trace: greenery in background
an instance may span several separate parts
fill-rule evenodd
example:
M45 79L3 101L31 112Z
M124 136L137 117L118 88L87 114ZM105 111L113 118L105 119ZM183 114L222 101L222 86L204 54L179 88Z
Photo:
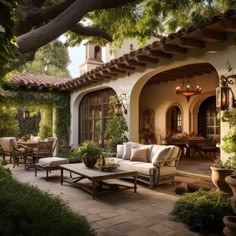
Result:
M229 132L223 137L223 140L222 149L227 153L232 155L224 162L224 167L233 170L233 174L236 175L236 113L235 109L231 109L233 110L227 110L222 112L222 117L221 117L223 122L228 122L230 126Z
M29 63L27 63L20 68L19 70L24 73L43 74L55 76L59 76L70 77L70 74L67 68L70 62L68 51L68 50L65 46L61 41L55 40L49 44L39 49L35 55L35 58L33 62Z
M182 197L176 201L174 208L170 214L171 215L171 219L188 225L191 230L203 233L222 233L223 227L224 227L222 218L227 215L232 215L233 211L230 205L229 195L222 192L208 192L201 189L193 193L187 193Z
M39 236L43 235L60 236L68 235L75 236L83 235L86 236L94 235L94 234L87 221L84 217L76 214L60 199L41 191L35 187L20 183L13 179L11 177L10 171L5 169L0 165L0 209L1 207L0 216L0 235L30 235Z
M37 92L23 91L19 90L17 91L13 91L6 93L0 95L0 106L7 104L8 107L14 107L18 109L22 109L26 106L32 116L36 115L38 111L54 107L57 110L55 120L55 133L58 138L60 143L65 143L69 141L70 113L70 94L67 92L59 92L61 93L53 92ZM4 126L2 127L7 127L6 124L2 123L2 119L0 124ZM53 131L50 131L49 135ZM43 134L46 135L46 133ZM5 136L7 135L2 135ZM13 135L16 136L18 135Z
M113 110L112 108L109 112L110 116L111 116L108 120L106 124L106 130L105 132L108 139L108 143L107 147L110 152L116 152L116 148L117 144L122 144L128 140L125 134L126 131L128 131L128 127L127 127L125 119L123 115L115 115ZM114 96L111 96L111 103L113 100Z
M12 65L16 63L16 48L17 48L15 40L14 32L15 26L14 17L16 2L15 0L10 0L6 1L4 0L0 0L0 53L0 81L1 83L1 79L5 74L11 70L12 66Z
M41 121L39 125L39 135L41 139L46 139L44 138L51 137L52 135L52 107L44 107L44 109L40 109L41 119Z
M16 119L17 109L8 105L1 105L0 108L0 137L18 137L20 130L18 121Z

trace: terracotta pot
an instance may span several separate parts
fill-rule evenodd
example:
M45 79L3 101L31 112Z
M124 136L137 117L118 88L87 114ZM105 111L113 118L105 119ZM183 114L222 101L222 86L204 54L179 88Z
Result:
M95 165L97 161L97 159L95 158L83 158L83 161L87 168L93 168Z
M223 221L225 225L224 229L223 230L224 235L229 236L236 236L236 216L225 216L223 219Z
M234 197L236 197L236 176L230 175L231 176L227 176L225 179L225 180L232 190Z
M232 193L231 189L227 183L226 184L225 177L226 177L232 174L232 170L227 169L223 168L220 168L211 166L212 174L212 181L215 186L217 189L217 191L222 191L228 193Z

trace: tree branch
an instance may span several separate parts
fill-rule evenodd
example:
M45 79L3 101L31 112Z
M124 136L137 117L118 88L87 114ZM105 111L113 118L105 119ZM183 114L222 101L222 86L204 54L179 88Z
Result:
M84 27L79 24L77 24L73 26L69 29L73 32L79 35L86 36L91 36L100 37L105 39L110 42L112 42L112 36L98 28L90 27Z
M77 0L60 14L48 23L44 25L39 28L25 34L17 38L17 42L19 46L19 52L23 54L32 51L36 50L40 47L54 40L61 35L70 29L74 25L82 19L85 14L91 11L95 10L112 8L128 4L137 0Z
M49 22L49 21L53 19L60 14L66 9L73 3L77 0L65 0L65 1L61 3L45 9L40 9L39 7L37 12L36 12L31 9L36 9L31 7L26 9L25 9L20 5L18 6L17 11L22 13L20 14L26 14L23 12L27 12L27 15L23 18L25 19L21 21L17 24L16 31L16 36L19 36L30 31L32 28Z

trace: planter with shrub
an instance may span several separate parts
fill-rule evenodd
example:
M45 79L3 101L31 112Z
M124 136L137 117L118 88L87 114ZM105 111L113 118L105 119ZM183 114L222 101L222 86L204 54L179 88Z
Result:
M171 215L171 219L176 221L181 222L189 226L189 228L193 231L204 233L222 233L224 225L222 220L224 216L229 215L233 213L232 209L230 205L229 194L221 192L208 192L201 189L193 193L188 193L176 201L174 208L170 214Z

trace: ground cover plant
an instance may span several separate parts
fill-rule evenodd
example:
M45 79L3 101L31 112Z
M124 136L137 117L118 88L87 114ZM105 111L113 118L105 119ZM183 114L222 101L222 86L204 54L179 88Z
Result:
M222 233L223 228L224 226L223 221L223 217L227 215L232 215L233 213L230 204L229 195L222 192L208 192L201 189L193 193L187 193L182 197L176 201L174 208L170 214L172 220L178 221L188 225L191 230L203 233Z
M54 236L74 235L89 236L94 234L87 221L84 217L77 215L70 210L63 201L56 197L50 195L41 191L35 187L20 183L11 177L10 171L5 169L1 164L0 167L0 235L4 236L27 235L45 235Z

